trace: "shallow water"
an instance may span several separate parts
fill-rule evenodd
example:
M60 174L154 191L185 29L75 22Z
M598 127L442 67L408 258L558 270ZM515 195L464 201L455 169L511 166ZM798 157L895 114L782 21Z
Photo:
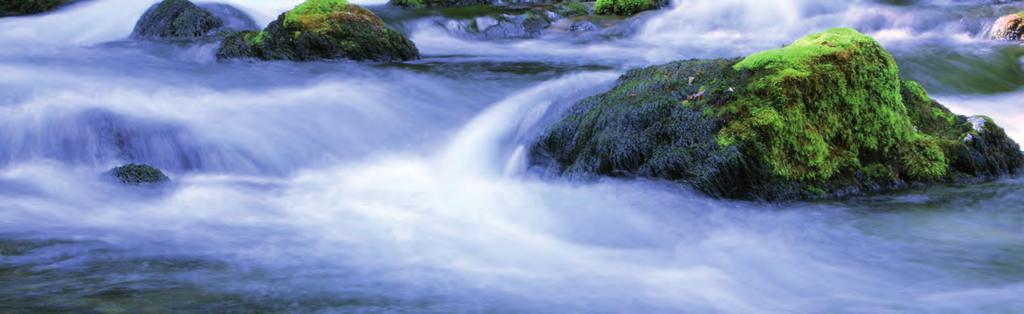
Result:
M482 42L458 38L413 14L392 22L410 34L426 57L408 64L215 62L215 44L183 45L124 41L138 17L152 1L100 0L79 4L45 16L0 19L0 311L89 312L568 312L854 312L1014 312L1024 305L1024 181L1016 177L972 186L947 186L835 201L769 204L713 200L670 183L642 181L573 182L539 176L526 169L524 148L559 112L575 101L608 88L628 68L690 58L738 56L780 45L826 27L851 26L873 35L894 53L906 77L921 81L936 98L960 114L991 114L1017 141L1024 141L1023 76L1021 47L987 40L985 26L1002 13L1024 8L1020 3L995 5L988 1L921 1L909 7L862 1L683 0L638 22L633 35L582 41L557 37L505 42ZM153 164L167 170L175 184L161 189L130 189L108 183L100 173L131 160ZM230 1L264 24L299 1Z

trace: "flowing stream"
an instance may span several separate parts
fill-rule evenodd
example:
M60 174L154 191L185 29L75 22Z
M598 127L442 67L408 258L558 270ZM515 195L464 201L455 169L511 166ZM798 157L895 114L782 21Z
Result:
M988 27L999 15L1024 9L1021 2L971 1L916 1L911 5L839 0L683 0L631 22L629 35L584 40L554 36L514 41L475 41L454 36L438 26L379 4L370 5L417 43L425 58L401 65L341 62L216 62L216 43L174 44L127 41L136 19L155 1L95 0L78 3L46 15L0 19L0 268L0 312L299 312L668 313L672 312L861 313L953 312L1014 313L1024 306L1024 178L1011 178L969 186L945 186L834 201L769 204L715 200L671 183L612 179L584 183L540 175L527 168L527 147L552 119L574 102L609 88L620 74L631 68L690 58L734 57L772 48L828 27L850 26L874 36L894 54L907 78L921 81L933 96L960 114L989 114L1019 142L1024 140L1024 47L987 40ZM166 170L174 184L160 189L127 188L108 182L101 173L126 162L144 162ZM229 0L263 25L300 1Z

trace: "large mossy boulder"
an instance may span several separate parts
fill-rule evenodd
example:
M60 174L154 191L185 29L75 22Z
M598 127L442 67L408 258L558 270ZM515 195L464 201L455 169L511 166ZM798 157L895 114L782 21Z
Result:
M71 2L71 0L2 0L0 3L0 17L9 16L17 16L37 14L50 11Z
M988 178L1017 173L1024 162L1020 149L990 118L957 116L930 98L917 83L901 80L897 66L891 55L873 39L850 29L833 29L801 39L784 48L762 52L743 59L691 60L629 71L611 91L578 102L534 144L531 156L535 164L547 165L565 175L580 176L599 175L660 178L685 183L712 196L741 199L783 200L845 195L907 187L915 183L948 182L971 178Z
M210 35L217 29L223 26L223 21L206 9L200 7L187 0L164 0L149 8L137 22L132 34L132 38L159 39L189 39L202 37Z
M137 186L144 185L157 185L169 182L169 179L163 172L156 168L148 165L131 163L126 165L120 166L113 169L107 173L121 184Z
M1024 40L1024 12L1007 15L1000 18L995 22L991 30L992 37L999 40L1012 41L1017 41Z
M261 32L241 32L228 36L217 53L218 59L253 58L265 60L282 60L309 61L327 59L341 59L382 61L386 62L411 60L419 58L419 53L413 42L399 32L387 27L381 19L370 11L356 5L347 4L344 0L308 0L292 10L281 15Z

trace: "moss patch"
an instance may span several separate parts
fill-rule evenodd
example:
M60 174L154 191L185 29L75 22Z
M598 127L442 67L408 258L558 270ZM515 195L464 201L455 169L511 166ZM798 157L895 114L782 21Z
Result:
M595 4L594 10L596 14L609 15L632 15L644 11L658 8L662 4L656 0L597 0Z
M302 3L284 15L284 26L302 25L308 28L315 28L320 25L325 24L325 20L332 14L336 12L344 12L347 5L347 0L309 0Z
M730 122L719 136L719 142L726 145L736 143L746 146L770 165L775 175L792 180L825 180L843 172L852 173L866 163L884 162L895 153L905 162L906 174L923 179L935 178L944 175L945 161L934 153L939 150L936 143L916 131L903 103L901 82L897 65L890 54L873 39L852 29L840 28L805 37L784 48L753 54L734 66L735 70L752 72L757 78L749 86L747 96L720 109Z

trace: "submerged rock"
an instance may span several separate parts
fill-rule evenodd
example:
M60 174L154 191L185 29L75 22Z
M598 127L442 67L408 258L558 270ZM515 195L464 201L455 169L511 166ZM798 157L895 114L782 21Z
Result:
M117 167L109 171L109 175L118 180L120 183L128 185L152 185L165 183L169 181L169 179L163 172L156 168L148 165L131 163L123 166Z
M212 35L215 30L223 26L223 21L208 10L200 7L187 0L164 0L149 8L136 24L132 37L136 38L157 39L189 39Z
M37 14L50 11L71 2L71 0L4 0L0 2L0 17L9 16L17 16Z
M777 200L824 197L902 188L914 183L946 182L969 178L987 178L1018 173L1024 161L1019 147L991 119L956 116L930 98L917 83L900 80L898 67L890 54L873 39L850 29L834 29L800 39L787 47L755 54L743 59L692 60L629 71L612 90L577 103L534 144L531 155L534 164L545 165L565 175L582 176L599 175L660 178L685 183L711 196L727 198Z
M991 33L995 39L1009 41L1018 41L1024 39L1021 35L1024 35L1024 12L1020 12L1002 17L995 22L992 28Z
M225 38L217 54L219 59L246 58L253 58L265 60L284 60L307 61L326 59L341 59L387 61L400 61L418 59L419 53L413 42L399 32L387 27L381 19L370 11L356 5L347 4L344 0L308 0L292 10L281 15L263 30L258 32L249 31L236 33Z

